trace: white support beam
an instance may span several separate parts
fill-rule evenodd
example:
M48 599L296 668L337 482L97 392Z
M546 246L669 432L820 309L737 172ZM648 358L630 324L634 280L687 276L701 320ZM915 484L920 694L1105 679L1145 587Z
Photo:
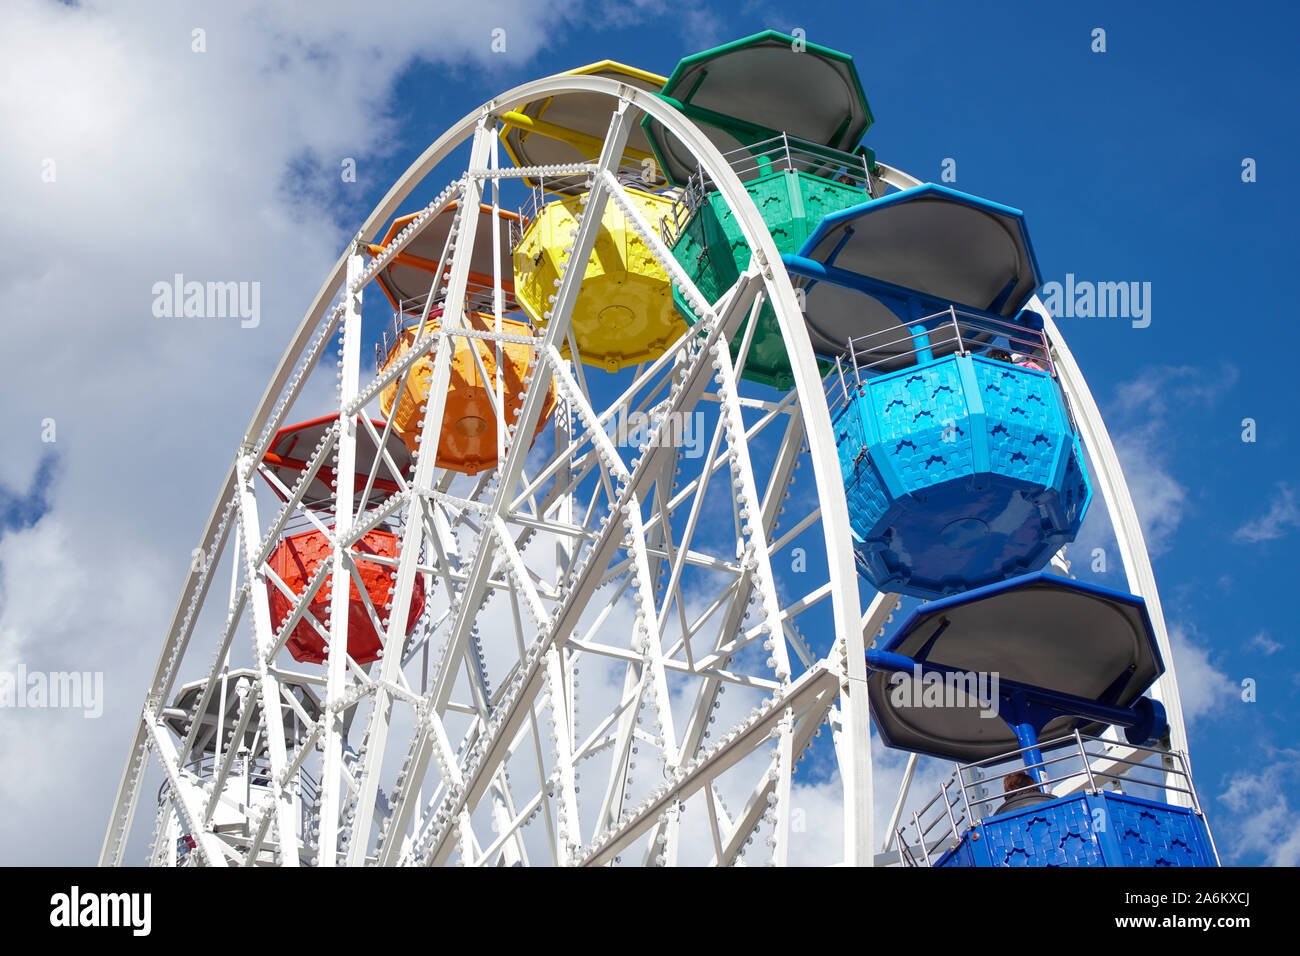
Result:
M271 773L271 787L283 866L297 867L299 863L296 808L293 794L281 784L287 761L280 683L268 667L267 651L275 643L275 634L270 616L265 564L255 565L258 549L260 523L253 485L256 463L250 455L244 455L240 463L241 479L237 488L241 537L246 565L245 575L250 585L250 602L253 620L255 661L262 707L261 722L266 731L266 744Z
M226 853L220 840L210 829L203 825L202 790L195 780L179 766L178 754L166 728L152 711L147 710L142 717L142 724L147 730L153 745L157 750L173 796L189 831L194 840L201 860L209 866L227 866Z
M607 196L599 178L593 186L574 237L568 264L564 271L540 349L539 365L543 370L550 367L546 354L565 335L587 263L594 249ZM476 613L481 603L494 560L486 549L480 549L473 557L468 579L463 589L442 665L430 694L425 720L443 711L449 702L454 675L464 655ZM493 514L503 514L511 492L519 485L528 451L527 441L515 441L509 450L504 464L499 469L499 492L493 503ZM613 116L599 164L603 167L617 162L632 127L632 120L623 102ZM532 435L540 418L546 389L532 387L526 394L514 431L516 435ZM410 817L409 786L397 794L395 817ZM422 727L412 745L415 756L418 760L429 746L427 731ZM431 403L442 399L431 392Z
M784 695L779 694L756 714L724 736L713 750L675 771L670 780L633 811L625 816L615 829L600 836L581 861L581 865L603 865L653 827L659 816L672 806L684 802L694 793L767 742L789 708L795 713L812 718L814 727L821 722L835 695L838 679L834 672L820 666L806 672L788 686Z
M332 867L338 863L340 814L343 797L343 749L347 742L342 702L348 685L348 636L350 613L351 574L348 547L343 543L352 526L355 492L357 415L341 413L338 421L333 543L331 563L329 641L326 653L327 686L324 704L323 770L320 785L320 806L317 866ZM338 402L341 410L353 400L358 390L362 310L362 290L356 287L365 264L357 242L348 258L344 305Z

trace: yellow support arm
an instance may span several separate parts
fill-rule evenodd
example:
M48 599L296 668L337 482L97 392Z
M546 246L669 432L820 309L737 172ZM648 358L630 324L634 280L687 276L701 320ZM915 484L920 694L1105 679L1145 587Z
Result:
M510 111L500 115L500 120L504 125L524 130L564 142L576 148L590 160L594 160L599 156L603 143L600 138L541 120L516 111ZM652 153L627 146L623 154L638 161L648 159L655 160Z

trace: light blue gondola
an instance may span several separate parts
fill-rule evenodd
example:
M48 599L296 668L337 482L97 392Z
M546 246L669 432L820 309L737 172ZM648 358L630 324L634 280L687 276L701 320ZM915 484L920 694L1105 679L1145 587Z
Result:
M955 593L1040 569L1077 533L1092 495L1082 451L1053 367L1040 319L1022 309L1039 284L1039 272L1020 211L935 185L925 185L829 215L796 256L783 257L802 287L810 336L818 353L838 356L841 369L827 381L859 568L877 589L927 597Z

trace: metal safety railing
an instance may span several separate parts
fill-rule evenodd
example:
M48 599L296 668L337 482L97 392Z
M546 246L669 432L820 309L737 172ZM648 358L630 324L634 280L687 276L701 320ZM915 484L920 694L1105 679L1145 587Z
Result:
M547 195L554 191L554 185L548 188L546 179L539 179L536 185L530 189L527 199L518 209L518 218L508 222L508 243L512 252L517 249L527 228L539 215L549 200ZM577 179L574 177L566 177L565 179Z
M518 218L508 221L508 242L512 252L517 249L527 229L549 203L569 199L573 199L590 188L590 176L586 174L556 177L539 177L531 188L525 201L518 209ZM656 169L651 169L643 165L625 161L616 171L616 179L625 187L632 188L674 199L679 193L677 189L668 188Z
M382 367L406 330L417 324L429 298L427 294L401 300L374 346L376 367ZM495 291L492 285L471 280L466 281L465 311L495 316ZM520 308L512 291L502 288L502 316L518 313ZM433 294L433 303L429 315L440 314L446 303L446 286L441 284Z
M806 172L863 189L871 199L876 197L866 155L833 149L784 134L723 153L723 158L743 181L778 171ZM675 245L686 225L700 206L717 187L701 166L690 177L661 223L661 236L670 247Z
M884 329L848 340L844 353L836 358L835 368L825 379L826 399L832 415L874 376L919 364L931 357L954 354L982 356L1045 372L1055 378L1057 374L1048 342L1043 332L1005 321L961 310L951 305L948 309L916 320L909 325Z
M1024 754L1035 748L1027 747L973 763L957 765L933 798L912 814L912 820L893 831L901 866L930 866L949 849L956 846L970 826L1005 811L991 804L1034 793L1053 798L1083 791L1098 794L1107 783L1118 791L1125 786L1136 795L1168 804L1171 793L1188 795L1193 811L1200 816L1201 808L1184 752L1124 743L1076 733L1036 744L1042 759L1027 765L1023 761ZM1037 782L1007 789L1004 782L1010 775L1029 771L1037 774ZM1018 761L997 773L987 773L991 766ZM1132 775L1136 770L1148 772L1145 778Z

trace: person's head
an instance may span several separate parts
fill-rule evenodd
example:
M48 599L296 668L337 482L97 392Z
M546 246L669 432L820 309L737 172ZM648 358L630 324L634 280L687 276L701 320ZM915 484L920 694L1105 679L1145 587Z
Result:
M1004 793L1019 790L1029 787L1037 788L1037 783L1026 771L1016 771L1004 777Z
M988 354L988 358L998 361L1007 362L1010 360L1010 356L1006 351L999 349L993 349Z

